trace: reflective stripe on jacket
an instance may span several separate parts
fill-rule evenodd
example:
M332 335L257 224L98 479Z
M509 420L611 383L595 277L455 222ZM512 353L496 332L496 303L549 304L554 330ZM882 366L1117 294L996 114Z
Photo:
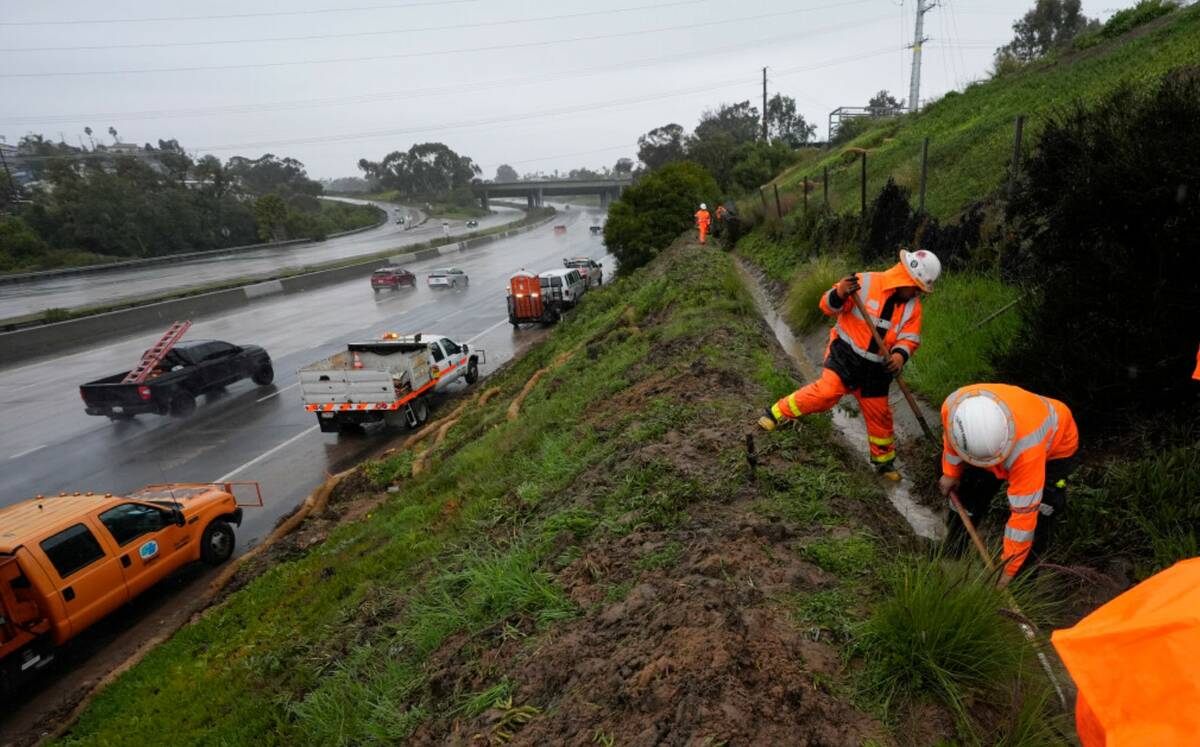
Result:
M1012 423L1014 436L1013 448L1004 461L987 469L1000 479L1008 481L1007 495L1011 513L1005 531L1003 559L1007 576L1016 574L1032 546L1045 480L1046 461L1072 456L1078 448L1078 431L1071 412L1064 403L1032 393L1015 386L1000 384L977 384L961 388L952 393L942 405L943 445L942 472L953 479L961 477L966 464L954 449L949 436L954 410L964 397L977 393L991 398L1002 406Z
M907 360L921 344L922 305L918 297L893 304L889 318L883 319L879 317L889 299L897 288L915 285L902 266L898 264L884 272L870 272L856 273L860 283L859 298L866 310L874 319L889 352L901 352ZM837 322L831 331L830 340L840 338L860 356L871 361L882 362L885 356L876 349L868 323L849 299L842 301L832 290L821 297L820 308L826 315L837 317Z
M695 214L696 225L708 225L711 220L709 212L706 210L698 210Z

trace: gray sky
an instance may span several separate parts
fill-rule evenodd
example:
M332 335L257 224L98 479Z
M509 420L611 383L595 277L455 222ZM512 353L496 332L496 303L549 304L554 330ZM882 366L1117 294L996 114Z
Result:
M87 124L107 143L110 124L125 142L143 143L175 137L192 152L256 157L266 151L299 158L315 178L357 175L356 162L425 141L440 141L478 161L489 179L502 162L522 172L611 165L620 156L636 157L636 137L655 126L675 121L691 130L706 107L747 99L761 103L761 67L768 66L769 92L790 95L824 138L828 111L840 105L862 105L881 87L907 97L916 0L689 0L553 0L205 0L6 1L0 5L0 131L11 144L30 131L77 144ZM986 75L994 48L1011 38L1011 23L1033 5L1033 0L944 0L927 15L921 99L931 99ZM1084 0L1085 14L1104 18L1133 0Z

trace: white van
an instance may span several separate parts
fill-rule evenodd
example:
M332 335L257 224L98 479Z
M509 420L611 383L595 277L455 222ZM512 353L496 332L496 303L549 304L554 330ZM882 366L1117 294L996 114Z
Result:
M543 298L552 301L561 301L563 307L568 308L575 306L589 287L587 281L578 270L571 268L565 268L541 272L539 277Z

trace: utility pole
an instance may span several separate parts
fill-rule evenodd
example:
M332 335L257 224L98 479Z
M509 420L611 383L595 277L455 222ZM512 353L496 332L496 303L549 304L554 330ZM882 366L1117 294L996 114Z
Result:
M929 39L923 35L923 25L924 15L935 7L937 3L932 0L917 0L914 40L912 47L913 53L908 106L908 112L916 112L919 107L919 99L921 72L921 59L923 42Z
M762 97L762 138L765 144L768 139L767 106L767 67L762 68L763 75L762 88L763 88Z

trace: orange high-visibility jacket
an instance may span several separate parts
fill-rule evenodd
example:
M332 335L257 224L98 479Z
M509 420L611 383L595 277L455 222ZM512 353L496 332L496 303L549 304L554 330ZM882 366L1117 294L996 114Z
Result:
M715 212L716 214L716 219L721 222L727 212L723 204L718 206Z
M880 319L879 316L888 299L897 288L916 285L900 263L886 271L856 273L860 283L859 299L879 328L889 353L899 351L908 359L921 344L922 304L916 296L906 302L894 304L889 319ZM826 315L837 317L837 322L830 332L830 342L840 337L860 356L868 360L881 362L885 359L881 351L872 351L873 339L867 322L848 298L839 306L832 306L832 292L823 294L820 300L820 308Z
M696 224L706 226L710 224L711 220L710 213L706 210L698 210L695 215Z
M950 422L957 404L968 394L982 393L999 403L1009 417L1012 450L1004 461L988 469L997 477L1008 482L1007 495L1011 513L1005 529L1003 557L1007 576L1016 574L1032 546L1045 480L1046 461L1072 456L1078 448L1078 432L1072 413L1064 403L1032 393L1015 386L1002 384L976 384L957 389L942 404L943 446L942 469L944 475L954 478L962 477L964 461L955 450L950 439Z

